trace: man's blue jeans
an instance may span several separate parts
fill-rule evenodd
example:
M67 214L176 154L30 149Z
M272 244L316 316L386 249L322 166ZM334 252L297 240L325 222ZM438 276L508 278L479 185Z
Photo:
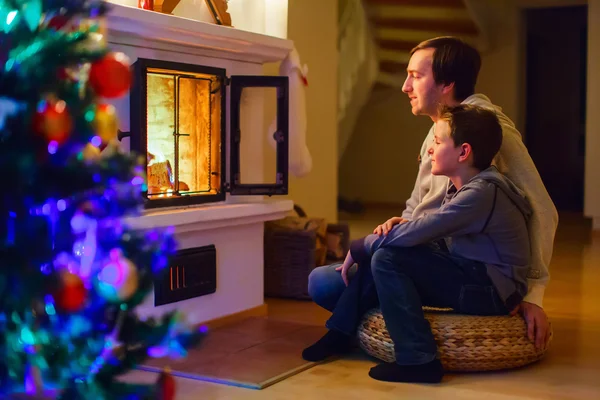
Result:
M380 306L387 328L394 343L397 363L404 365L424 364L433 360L437 353L437 347L428 322L424 317L422 306L451 307L458 313L480 315L500 315L508 313L487 274L485 264L454 256L432 244L406 248L383 248L376 251L371 260L371 265L359 265L346 288L339 271L334 269L341 264L337 264L316 268L309 276L309 294L317 304L333 312L326 324L327 328L353 336L364 313L373 307Z

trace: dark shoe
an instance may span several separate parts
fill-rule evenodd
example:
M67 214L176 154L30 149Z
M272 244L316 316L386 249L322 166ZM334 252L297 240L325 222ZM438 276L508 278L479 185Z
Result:
M382 363L370 369L369 376L376 380L390 382L421 383L438 383L442 380L444 373L441 362L437 359L426 364L418 365L400 365L396 363Z
M311 346L303 350L302 355L303 359L313 362L321 361L331 356L336 355L344 354L352 350L353 346L352 338L349 336L333 330L329 330L324 336Z

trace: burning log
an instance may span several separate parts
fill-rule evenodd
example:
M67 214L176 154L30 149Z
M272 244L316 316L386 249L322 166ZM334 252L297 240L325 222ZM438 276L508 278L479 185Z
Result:
M173 181L173 177L172 168L169 160L161 162L157 162L148 165L147 169L148 187L148 193L160 193L170 189L173 190L174 188L172 181Z

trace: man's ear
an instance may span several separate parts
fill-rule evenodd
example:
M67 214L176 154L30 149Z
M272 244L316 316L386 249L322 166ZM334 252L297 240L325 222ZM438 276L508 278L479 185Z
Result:
M469 158L472 153L472 149L471 145L467 143L463 143L460 147L461 147L461 152L460 152L458 161L461 162L465 162Z
M443 94L450 94L454 88L455 84L453 81L452 83L448 84L443 84L442 91Z

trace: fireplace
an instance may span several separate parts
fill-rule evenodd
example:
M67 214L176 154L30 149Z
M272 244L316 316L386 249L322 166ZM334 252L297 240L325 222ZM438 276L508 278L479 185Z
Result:
M187 205L223 201L227 192L233 195L265 195L288 194L288 77L270 76L228 76L225 69L207 66L141 58L133 64L134 82L130 96L130 133L121 133L120 138L131 136L130 148L142 154L146 158L147 172L146 208ZM276 177L273 183L252 183L242 182L241 157L241 144L244 139L251 140L247 132L242 132L240 122L240 110L244 90L252 88L274 88L277 99L277 129L274 135L276 143ZM230 141L226 141L227 87L230 87Z
M195 324L241 314L263 315L267 312L264 300L264 222L282 218L293 210L293 201L268 195L287 193L288 78L262 76L264 64L282 61L293 49L292 41L121 5L113 5L108 17L108 40L113 50L124 52L133 62L134 83L128 97L110 100L118 111L122 151L137 150L146 160L149 175L146 208L138 215L125 217L124 222L133 228L174 227L178 250L165 275L135 311L142 318L156 317L175 310L184 313L189 323ZM276 143L267 128L273 117L277 117ZM242 194L259 194L251 197Z

